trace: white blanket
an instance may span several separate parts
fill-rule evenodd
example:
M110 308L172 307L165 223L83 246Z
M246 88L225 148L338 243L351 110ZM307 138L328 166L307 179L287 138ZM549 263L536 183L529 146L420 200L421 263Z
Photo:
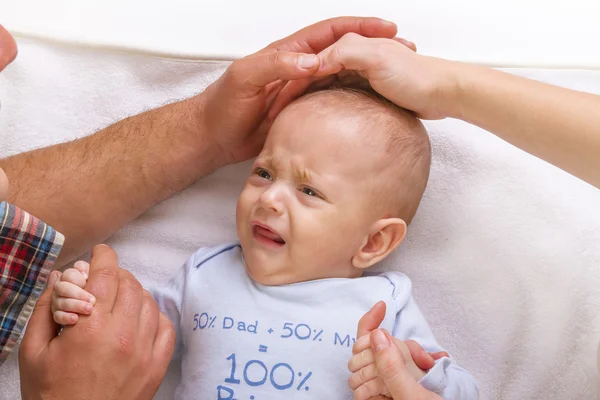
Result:
M439 340L479 381L483 399L594 399L598 397L598 369L596 358L600 337L600 191L543 162L508 145L487 132L458 121L426 122L432 137L434 159L429 187L405 244L380 269L400 269L413 279L416 298ZM30 40L20 40L19 60L0 75L0 158L18 152L87 135L120 118L196 93L221 74L228 64L205 61L179 61L69 47ZM248 162L220 170L152 209L107 241L117 249L123 267L130 269L145 285L167 281L196 247L235 239L234 218L235 202L248 168ZM581 90L600 93L600 71L517 70L511 72ZM0 371L0 399L19 399L16 357L13 355ZM156 397L169 399L178 376L174 369Z

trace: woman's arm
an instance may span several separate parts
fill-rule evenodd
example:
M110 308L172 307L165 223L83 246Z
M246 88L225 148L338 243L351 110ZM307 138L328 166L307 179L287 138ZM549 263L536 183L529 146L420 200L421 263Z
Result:
M451 68L454 72L457 84L452 95L448 96L449 101L440 108L448 110L448 115L476 125L493 133L508 142L600 188L600 96L558 87L491 69L453 62Z
M417 54L395 40L366 38L356 34L347 34L339 41L320 53L321 66L316 76L326 76L344 71L353 71L367 79L375 90L400 106L412 110L425 119L452 117L461 119L490 131L508 142L571 173L595 186L600 188L600 96L553 86L491 69ZM285 96L294 96L302 84L296 83L294 89L287 88L281 93Z

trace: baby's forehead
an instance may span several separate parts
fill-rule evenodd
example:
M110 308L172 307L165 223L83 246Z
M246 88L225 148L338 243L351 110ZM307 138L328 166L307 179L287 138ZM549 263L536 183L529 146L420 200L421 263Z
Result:
M389 136L385 131L385 124L376 118L365 113L359 114L355 112L349 112L348 108L327 106L323 107L315 107L315 103L303 103L287 111L277 125L274 133L277 141L291 148L301 148L306 151L318 151L328 147L331 157L340 152L357 154L385 152Z
M383 104L363 94L341 92L328 90L309 94L297 100L285 109L282 116L290 122L298 123L309 120L316 125L332 125L336 123L345 128L346 132L350 133L353 127L364 131L371 130L384 133L386 125L395 119L398 124L402 122L397 114ZM370 140L385 139L386 135L380 134Z

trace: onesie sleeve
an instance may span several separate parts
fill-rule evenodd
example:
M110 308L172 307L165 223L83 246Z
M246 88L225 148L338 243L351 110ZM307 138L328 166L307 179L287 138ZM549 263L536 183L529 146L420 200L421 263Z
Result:
M435 364L419 382L425 388L439 395L446 400L475 400L479 398L478 386L473 376L459 365L450 357L444 357L437 360ZM434 352L445 351L437 342L425 318L418 307L411 293L411 284L402 286L410 292L399 296L395 294L394 298L398 300L397 304L399 309L397 313L394 328L392 333L394 337L403 340L415 340L428 352Z
M169 319L173 324L176 334L176 344L173 359L180 358L183 347L181 328L181 318L187 285L190 278L190 274L197 270L197 267L203 263L212 252L213 248L201 248L194 253L184 264L166 286L156 286L149 289L150 294L151 294L161 310Z

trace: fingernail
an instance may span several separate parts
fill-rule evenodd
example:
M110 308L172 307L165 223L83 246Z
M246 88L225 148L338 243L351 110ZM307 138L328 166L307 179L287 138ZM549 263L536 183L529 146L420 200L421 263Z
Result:
M53 286L55 283L58 277L58 272L56 271L52 271L50 275L48 281L48 286Z
M390 21L384 20L384 24L389 27L396 27L396 24L395 23Z
M431 362L434 363L435 363L435 361L433 357L430 353L426 352L423 349L422 354L424 354L426 359Z
M85 309L86 312L89 313L92 311L92 305L90 304L86 304L84 309Z
M299 57L298 64L301 68L306 69L311 69L317 65L319 61L318 57L316 55L312 54L307 54Z
M88 302L92 304L90 305L94 305L96 301L96 300L94 296L90 296L88 301L90 301Z
M390 342L387 336L382 330L378 329L371 333L371 337L372 345L375 351L377 352L381 351L386 348L390 346Z

